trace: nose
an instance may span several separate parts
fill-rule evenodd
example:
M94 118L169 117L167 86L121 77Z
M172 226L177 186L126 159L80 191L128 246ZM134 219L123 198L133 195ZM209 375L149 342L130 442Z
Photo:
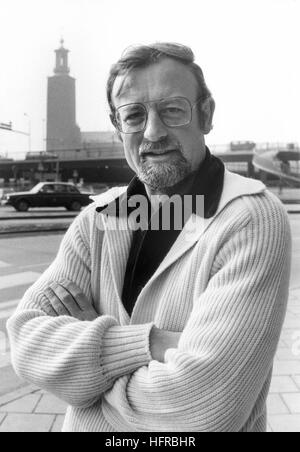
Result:
M152 142L157 142L169 135L168 134L168 132L166 128L160 118L155 108L151 108L148 113L148 118L146 128L144 132L144 138Z

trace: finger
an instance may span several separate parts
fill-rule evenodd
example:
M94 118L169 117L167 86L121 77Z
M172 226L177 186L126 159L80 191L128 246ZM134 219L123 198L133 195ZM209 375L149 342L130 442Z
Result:
M54 291L51 286L47 289L46 288L45 294L47 297L51 306L55 312L57 316L70 316L71 314Z
M72 286L68 285L68 287L63 287L68 291L69 291L72 296L76 301L79 308L77 312L76 311L76 316L79 320L88 321L92 321L98 318L98 314L96 310L94 308L92 304L83 292L78 287L73 284Z
M56 295L56 298L60 300L60 302L64 307L70 315L76 317L80 312L81 311L79 306L74 298L70 292L64 287L59 283L54 283L50 286Z
M49 301L49 296L53 296L53 292L47 288L44 292L44 297L42 301L41 308L42 310L46 315L54 317L57 316L57 313L52 306L50 300ZM49 293L50 291L50 295Z
M65 279L60 282L60 283L71 295L76 302L80 310L85 310L89 304L88 300L84 293L83 292L76 284L71 281Z
M71 281L66 279L62 279L59 283L73 298L76 302L79 308L77 312L72 313L80 320L92 321L98 318L98 313L94 308L91 301L88 298L78 286ZM70 312L70 307L68 304L68 308Z
M85 319L90 321L94 320L98 318L98 314L94 307L92 303L92 300L89 300L82 292L78 292L80 293L76 294L76 298L77 302L82 310L83 314L85 315Z
M98 318L98 314L92 307L91 309L84 311L83 310L79 316L79 320L86 321L92 321Z
M92 305L92 300L89 300L86 296L86 295L81 292L79 292L76 294L73 295L76 296L76 300L79 305L81 310L85 312L88 311L92 313L97 316L98 316L98 314L94 308L93 303Z
M67 280L63 280L60 284L71 294L74 299L81 310L84 311L91 309L98 317L98 315L93 306L91 300L88 299L88 298L78 286L72 282Z

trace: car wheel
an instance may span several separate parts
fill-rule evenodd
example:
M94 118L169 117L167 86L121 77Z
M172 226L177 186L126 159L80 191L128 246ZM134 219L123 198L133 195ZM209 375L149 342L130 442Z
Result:
M81 203L78 201L74 201L69 205L68 210L73 211L80 211L82 207Z
M29 208L29 203L25 200L21 200L19 201L18 201L15 207L17 211L22 212L27 212Z

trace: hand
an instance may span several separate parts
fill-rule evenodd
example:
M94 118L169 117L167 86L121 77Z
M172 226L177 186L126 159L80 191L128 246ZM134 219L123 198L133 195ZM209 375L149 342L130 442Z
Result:
M177 348L181 333L173 332L161 329L154 326L151 331L150 336L150 351L153 359L163 363L166 350L173 348Z
M62 280L60 283L54 282L45 290L44 294L47 298L52 308L57 316L69 316L84 321L92 321L96 319L98 315L91 302L73 282L66 280Z

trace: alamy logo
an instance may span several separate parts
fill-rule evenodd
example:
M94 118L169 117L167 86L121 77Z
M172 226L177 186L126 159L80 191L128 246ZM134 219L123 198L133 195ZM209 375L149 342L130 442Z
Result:
M182 231L186 226L190 234L195 223L191 220L193 213L198 217L197 226L199 226L199 218L204 218L204 195L186 195L182 196L178 195L168 196L150 196L150 209L149 206L149 201L147 197L143 195L136 195L131 197L125 202L121 202L120 205L113 199L109 202L101 212L98 223L98 228L102 230L127 230L129 229L134 231L139 229L156 231L161 230L165 231L174 230ZM117 216L127 219L121 222L117 220Z

